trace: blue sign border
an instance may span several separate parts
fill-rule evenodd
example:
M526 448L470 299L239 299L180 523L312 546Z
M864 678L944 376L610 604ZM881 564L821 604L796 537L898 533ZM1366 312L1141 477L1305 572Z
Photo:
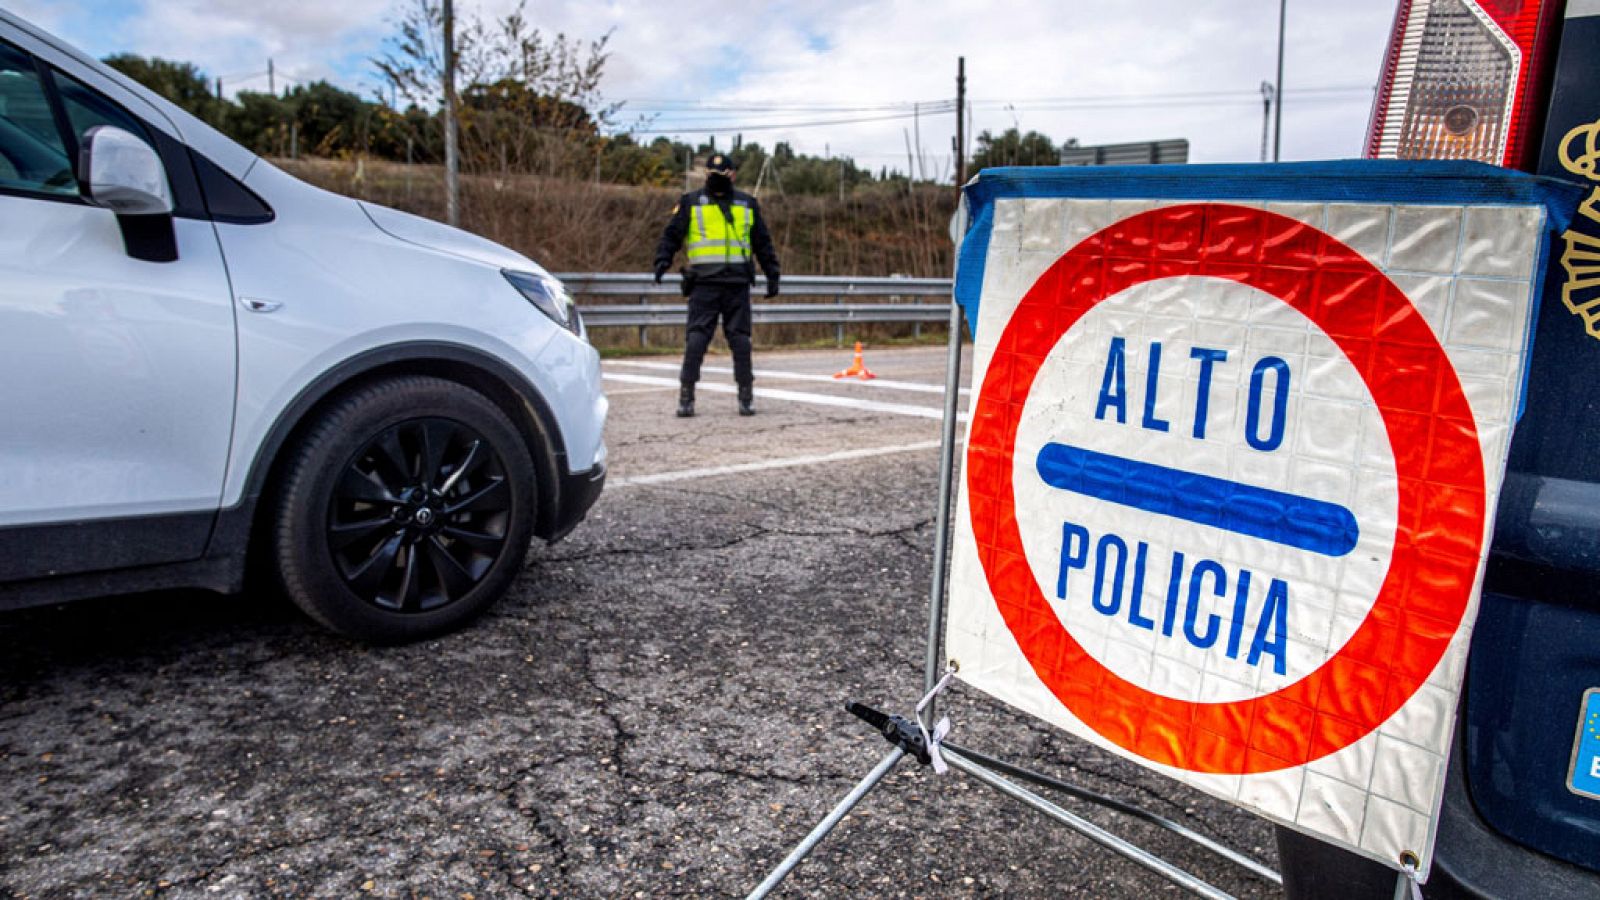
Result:
M1021 198L1134 199L1157 201L1273 201L1321 203L1342 202L1427 205L1544 206L1546 214L1535 266L1526 355L1531 356L1535 324L1554 237L1567 229L1586 191L1582 185L1469 161L1343 160L1295 163L1116 166L1100 167L1010 167L985 169L962 189L968 224L957 252L954 295L965 311L969 333L976 335L981 293L997 200ZM1525 369L1516 412L1520 419L1527 373Z

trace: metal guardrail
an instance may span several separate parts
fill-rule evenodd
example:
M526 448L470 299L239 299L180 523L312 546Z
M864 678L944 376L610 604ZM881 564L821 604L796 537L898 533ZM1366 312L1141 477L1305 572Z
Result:
M752 307L755 324L834 324L840 341L846 324L896 322L925 323L943 323L948 320L952 280L948 278L851 277L798 275L782 277L782 297L832 297L833 303L790 303L760 300L761 281L752 286L758 297ZM637 297L636 305L588 301L579 305L588 328L670 326L683 325L687 310L686 302L651 302L657 298L680 297L681 276L669 273L659 285L649 273L556 273L572 294L585 298ZM847 303L857 297L881 300L905 298L908 302ZM925 298L939 298L934 302L920 302Z
M875 277L785 275L781 281L783 295L795 296L871 296L948 297L952 289L952 278ZM651 273L554 273L573 294L583 296L622 295L642 296L659 295L679 296L681 276L675 273L665 275L661 284L656 284ZM763 284L759 279L753 289L759 291Z
M948 303L932 304L911 303L897 304L783 304L758 302L752 304L754 324L834 324L895 322L942 323L948 321ZM579 305L584 321L589 328L632 326L639 327L684 325L688 306L684 303L671 304L613 305Z

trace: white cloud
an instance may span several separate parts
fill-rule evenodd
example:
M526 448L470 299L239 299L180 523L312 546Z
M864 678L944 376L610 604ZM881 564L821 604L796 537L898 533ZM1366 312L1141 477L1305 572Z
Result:
M372 48L387 29L384 22L389 0L338 0L334 2L296 2L262 3L257 0L145 0L126 36L133 52L195 62L214 76L245 75L266 70L269 58L286 80L278 83L280 91L286 83L326 78L339 80L337 67L348 55ZM240 83L254 90L266 90L265 78Z
M1135 4L1097 0L1018 0L1003 6L966 0L847 0L821 5L788 0L736 3L723 0L540 0L524 7L529 22L544 31L588 40L612 32L605 95L641 106L667 98L711 104L868 106L905 101L953 99L956 58L965 55L975 131L1020 127L1089 143L1187 137L1196 161L1254 160L1259 149L1262 114L1256 86L1273 78L1278 4L1272 0L1144 0ZM329 77L354 89L374 83L364 59L379 52L398 0L136 0L138 10L121 35L95 35L93 51L123 50L195 61L214 74L245 74L265 69L267 57L294 79ZM1374 84L1393 12L1393 0L1349 0L1336 4L1290 4L1283 147L1285 159L1351 156L1360 152L1371 97L1359 87ZM747 134L765 145L787 139L805 152L845 152L867 166L905 166L903 131L911 119ZM1155 104L1046 109L1041 98L1222 92L1235 92L1226 103L1212 98ZM920 119L921 146L935 168L948 168L955 117L945 114ZM724 124L846 118L850 112L716 113ZM75 1L9 0L24 15L49 26ZM504 15L516 0L456 0L464 14ZM1337 96L1309 96L1296 91L1325 86L1357 86ZM94 28L74 15L69 39Z
M2 10L27 22L51 32L59 32L63 22L71 16L83 14L81 4L75 0L8 0Z
M1259 152L1261 119L1258 85L1274 78L1278 4L1267 0L1152 0L1122 4L1025 0L1000 6L968 0L864 0L814 5L778 0L742 4L689 0L671 4L567 1L540 4L534 21L548 30L592 36L614 27L606 91L612 98L694 98L706 103L871 105L904 101L954 99L956 57L966 56L969 98L975 101L974 131L998 131L1013 125L1088 143L1187 137L1196 161L1254 160ZM1359 88L1375 82L1393 11L1393 0L1352 0L1339 4L1291 4L1288 23L1283 158L1352 157L1360 152L1371 95ZM825 143L867 165L905 166L903 131L914 127L911 119L845 126L745 133L766 145L784 139L809 152L823 153ZM1193 100L1164 106L1050 110L1023 101L1045 98L1235 91L1228 102ZM921 144L928 157L948 167L954 116L922 117ZM848 113L747 114L749 122L778 122L850 117ZM1308 96L1298 91L1327 86L1357 87L1335 95ZM510 8L510 0L489 0L480 8L491 13Z

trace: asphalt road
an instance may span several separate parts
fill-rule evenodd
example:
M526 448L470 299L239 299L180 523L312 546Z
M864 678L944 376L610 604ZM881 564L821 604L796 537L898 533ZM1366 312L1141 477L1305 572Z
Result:
M478 623L449 638L401 648L371 649L325 634L264 586L241 598L175 592L0 614L0 891L19 897L132 896L636 897L744 895L890 748L841 708L849 698L907 713L920 695L935 502L943 348L868 350L878 382L842 384L823 377L850 362L841 350L760 354L758 417L738 418L724 358L712 358L696 419L673 418L675 371L662 359L610 362L612 481L589 519L562 544L535 547L511 594ZM941 776L906 762L787 881L780 896L1040 896L1145 897L1183 892L956 772ZM1266 824L957 688L944 706L956 724L952 739L1147 807L1276 865ZM1240 896L1276 895L1276 888L1163 832L1068 799L1060 802Z

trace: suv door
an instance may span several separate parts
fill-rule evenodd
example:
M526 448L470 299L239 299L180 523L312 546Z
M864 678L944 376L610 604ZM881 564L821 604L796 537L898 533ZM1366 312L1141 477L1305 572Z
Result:
M130 255L119 216L85 201L77 153L80 136L94 125L113 125L157 146L165 144L169 183L174 180L175 141L97 90L4 40L0 44L0 461L0 581L193 559L202 554L219 502L232 426L236 355L234 311L223 257L211 221L180 214L172 219L178 259L153 263ZM193 171L177 173L192 184Z

